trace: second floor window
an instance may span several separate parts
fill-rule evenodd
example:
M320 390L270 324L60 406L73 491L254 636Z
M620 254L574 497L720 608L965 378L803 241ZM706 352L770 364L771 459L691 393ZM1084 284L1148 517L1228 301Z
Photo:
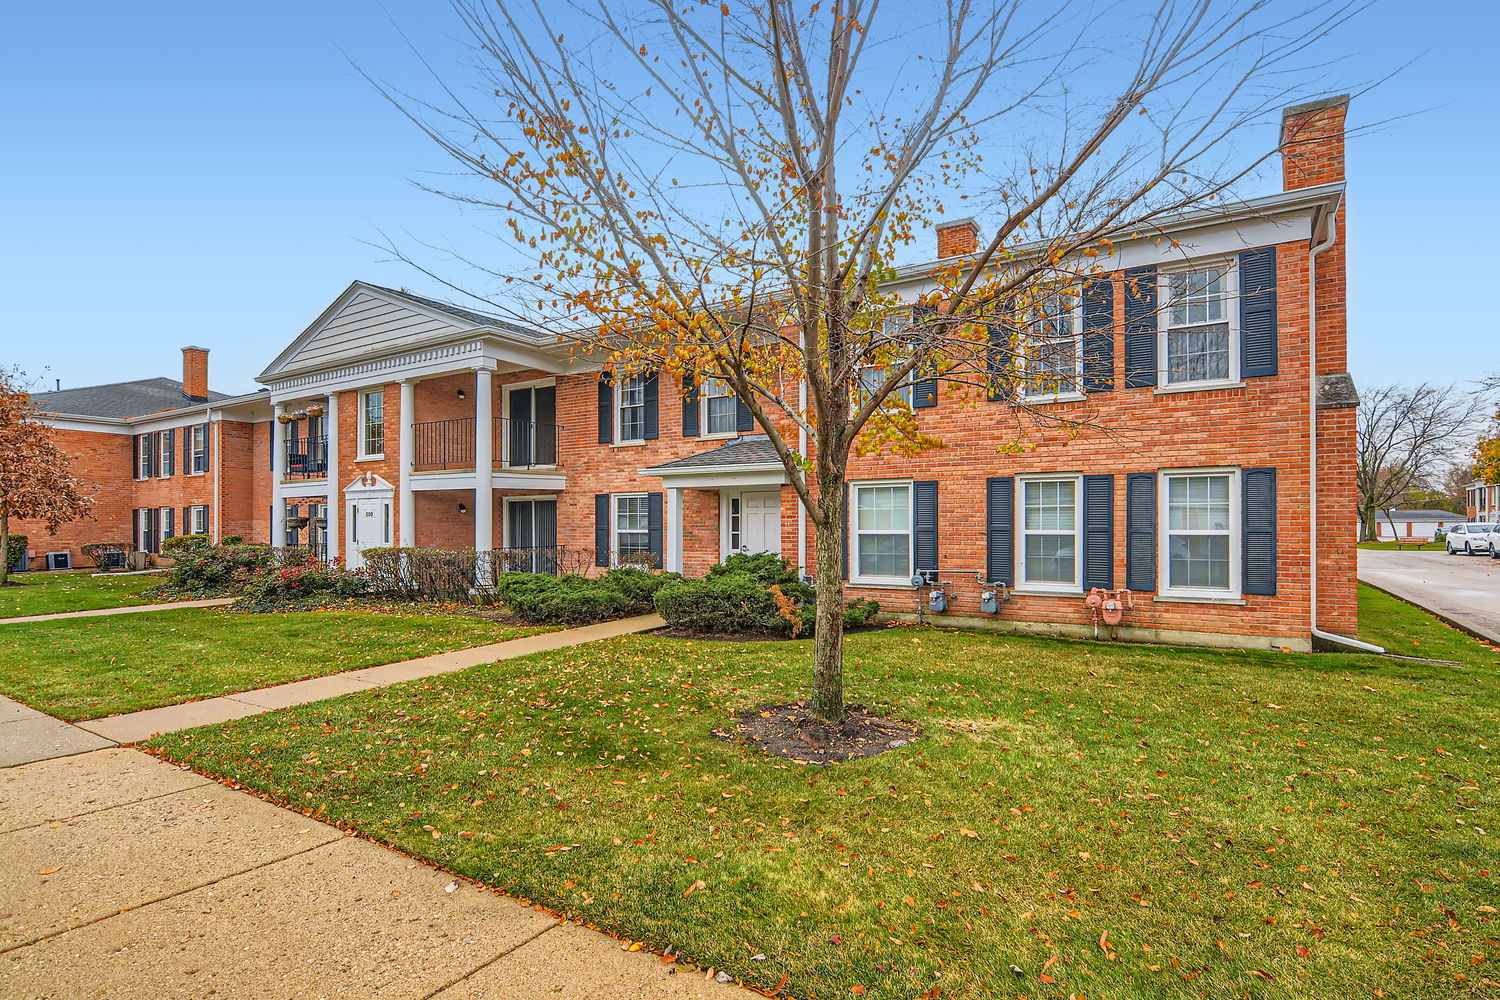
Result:
M727 434L734 433L738 426L736 398L726 380L715 378L709 378L704 381L701 393L703 409L703 420L704 432L709 435Z
M363 393L360 398L359 424L360 457L376 457L384 455L384 426L383 389L377 389Z
M1230 274L1227 267L1215 266L1169 273L1165 277L1165 302L1163 329L1163 385L1203 382L1232 381L1238 374L1231 326L1228 319Z
M1047 297L1038 305L1028 326L1023 348L1023 361L1025 372L1025 391L1027 395L1055 395L1078 391L1082 365L1082 341L1080 318L1073 296L1065 293Z
M171 477L175 472L175 455L176 429L157 432L157 453L159 457L157 475L163 478Z
M138 434L136 440L135 461L136 459L135 478L140 479L150 478L152 471L152 454L153 434Z
M188 429L189 453L186 459L189 464L186 471L196 474L200 474L206 472L208 468L208 424L198 424Z
M646 377L642 375L633 375L621 380L618 395L618 440L622 442L646 440L646 394L645 389Z

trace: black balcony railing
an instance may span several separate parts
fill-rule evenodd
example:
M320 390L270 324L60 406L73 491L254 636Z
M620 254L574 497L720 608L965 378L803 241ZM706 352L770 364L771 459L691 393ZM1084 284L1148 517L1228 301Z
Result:
M475 419L470 417L416 423L414 427L414 468L427 471L461 469L473 469L475 462Z
M507 418L494 418L492 452L496 467L513 469L520 468L555 467L559 465L559 445L561 426L554 424ZM476 438L474 418L454 418L447 420L420 422L414 426L414 468L420 471L465 470L475 468Z
M292 437L287 438L286 465L283 478L306 480L327 478L327 438L322 436L312 437Z
M512 418L496 418L495 423L494 443L495 457L500 466L507 468L556 467L561 464L559 458L560 425Z

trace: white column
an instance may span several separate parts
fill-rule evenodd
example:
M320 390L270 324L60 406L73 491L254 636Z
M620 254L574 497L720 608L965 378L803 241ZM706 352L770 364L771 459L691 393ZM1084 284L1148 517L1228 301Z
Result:
M286 465L286 445L285 426L279 421L285 412L285 405L278 403L273 406L272 440L272 465L271 522L269 544L275 548L285 545L285 506L280 486Z
M684 551L683 538L683 490L679 488L667 488L666 493L666 529L664 569L671 572L683 572Z
M473 513L474 519L474 546L479 553L486 554L494 548L493 529L493 435L492 372L487 366L475 370L475 483ZM481 557L477 570L480 584L487 584L490 579L487 555Z
M330 562L339 558L343 551L339 530L342 501L340 489L341 476L339 464L338 409L337 393L330 392L327 398L324 423L327 440L325 455L327 471L327 494L325 535L327 552L327 557Z
M398 446L399 494L398 498L399 512L397 545L408 547L415 546L415 513L411 477L414 460L414 394L415 380L405 379L399 383L399 431Z

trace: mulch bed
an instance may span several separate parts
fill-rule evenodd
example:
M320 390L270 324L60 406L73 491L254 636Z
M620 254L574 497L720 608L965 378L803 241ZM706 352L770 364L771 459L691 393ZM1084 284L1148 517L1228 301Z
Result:
M874 715L858 704L846 706L842 722L835 724L817 718L800 702L794 704L764 705L741 712L730 729L715 729L713 735L722 739L742 739L770 753L799 763L824 764L871 756L910 744L921 734L915 724Z

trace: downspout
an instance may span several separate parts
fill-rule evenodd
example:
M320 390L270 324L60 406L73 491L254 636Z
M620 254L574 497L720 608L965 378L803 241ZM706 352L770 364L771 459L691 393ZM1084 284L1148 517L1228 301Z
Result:
M210 536L213 544L219 544L222 537L221 513L222 509L222 487L221 470L222 448L218 441L221 430L221 421L214 421L214 414L211 407L206 410L205 419L208 423L205 444L212 473L213 490L210 517Z
M1383 647L1352 638L1327 632L1318 627L1318 489L1317 470L1318 394L1317 343L1317 295L1316 272L1317 255L1333 245L1337 238L1337 207L1328 214L1328 230L1324 239L1312 247L1309 254L1308 308L1309 352L1309 536L1310 547L1309 558L1310 614L1312 637L1331 644L1362 652L1385 653Z

